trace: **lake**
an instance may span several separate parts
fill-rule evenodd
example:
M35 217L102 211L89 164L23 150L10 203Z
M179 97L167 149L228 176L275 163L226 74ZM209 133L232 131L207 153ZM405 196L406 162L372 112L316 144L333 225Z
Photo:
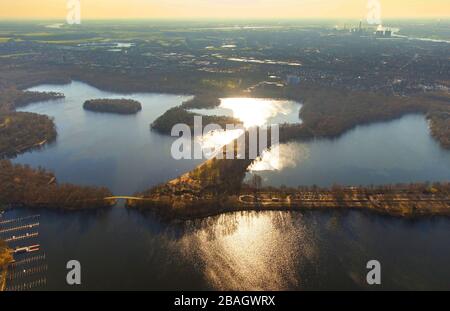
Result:
M293 101L262 98L222 98L218 107L207 109L192 109L189 111L205 115L215 115L233 117L240 120L245 128L274 124L291 123L299 123L303 122L299 119L299 115L302 105Z
M308 185L331 186L335 183L346 185L362 185L435 181L448 181L450 177L450 151L443 149L430 135L427 122L423 115L407 115L393 121L359 126L335 139L326 139L303 143L299 142L292 142L278 146L278 161L274 161L274 156L271 151L263 153L261 159L253 164L247 177L251 178L252 174L259 174L263 179L263 185L279 186L283 185L295 187L299 185Z
M56 211L19 209L7 212L6 218L40 213L39 241L45 254L48 267L46 289L83 289L98 290L102 289L169 290L207 290L211 289L238 290L275 290L414 289L450 289L450 249L448 245L450 222L449 218L426 218L414 221L354 211L274 212L248 212L227 214L196 221L166 224L137 211L116 207L109 210L65 213ZM371 288L365 282L367 261L377 259L382 266L382 286ZM74 288L66 284L66 263L74 258L81 263L82 285Z
M231 213L195 221L165 223L147 214L117 206L106 210L71 212L19 209L7 211L4 217L11 218L40 213L39 242L46 254L48 289L171 289L175 290L218 289L263 289L267 290L296 289L372 289L365 284L366 263L374 258L382 264L382 285L373 289L450 289L450 249L447 244L450 233L450 219L443 217L409 220L356 211L254 212ZM110 187L115 194L130 194L166 181L194 168L201 160L173 160L169 150L174 138L150 131L149 124L166 110L191 97L160 94L120 94L105 92L79 82L66 85L41 85L31 90L64 92L66 99L29 105L20 110L46 114L54 118L58 132L58 140L39 151L27 152L13 161L43 167L53 170L60 181ZM280 145L282 158L275 164L270 161L270 153L251 169L264 177L265 184L310 184L327 185L331 183L357 184L405 182L428 180L447 180L450 175L450 153L441 149L430 136L423 116L411 115L389 122L360 126L336 139ZM86 99L123 97L139 100L144 108L139 114L129 116L88 112L81 108ZM66 264L71 259L79 260L82 266L82 286L71 288L65 284ZM283 106L290 111L283 118L298 117L299 104L287 103ZM258 114L252 120L261 120Z
M17 157L13 162L30 164L35 167L41 166L53 171L60 182L69 182L86 185L99 185L108 187L116 194L129 195L166 181L192 169L199 164L202 160L175 160L170 155L170 149L174 138L150 130L150 124L167 110L180 104L192 97L161 94L117 94L102 91L80 82L73 82L66 85L43 85L29 89L35 91L52 91L64 93L67 98L59 100L44 102L30 105L19 110L49 115L54 118L58 134L57 141L36 152L26 153ZM142 111L134 115L120 115L87 111L82 108L85 100L97 98L127 98L139 101L142 105Z

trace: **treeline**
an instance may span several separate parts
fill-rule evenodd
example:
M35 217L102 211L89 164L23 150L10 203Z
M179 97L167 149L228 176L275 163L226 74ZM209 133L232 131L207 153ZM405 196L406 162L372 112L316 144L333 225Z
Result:
M304 125L311 129L316 137L335 137L360 124L391 120L408 113L424 113L428 110L418 101L411 100L367 92L363 93L328 90L321 90L323 91L311 94L304 100L304 105L301 110L300 117L303 121Z
M134 114L142 110L141 104L137 101L129 99L95 99L93 100L88 100L84 102L83 107L86 111L87 110L98 112L103 112L123 114Z
M279 187L270 186L260 187L256 190L253 184L243 184L242 188L242 192L249 192L251 193L255 191L270 193L274 193L289 195L287 194L306 193L330 193L334 194L343 193L378 194L399 193L409 194L438 195L442 197L448 197L450 194L450 182L436 182L432 183L428 182L418 182L416 183L405 183L389 184L360 186L351 187L335 184L330 187L322 187L315 185L300 185L296 187L290 187L283 185Z
M20 107L25 106L31 103L36 102L44 101L53 100L64 98L65 98L65 95L61 93L53 92L44 92L24 91L20 91L21 93L16 99L14 102L14 106L16 107Z
M185 124L189 126L193 131L194 127L194 116L202 116L202 122L203 126L210 124L217 124L225 128L226 124L240 124L241 122L235 118L223 116L210 116L193 113L188 111L182 107L175 107L168 110L151 124L151 128L159 132L170 135L172 129L174 125L179 124Z
M204 164L204 165L199 166L189 173L189 177L196 181L200 184L202 191L208 193L212 193L216 195L223 194L231 194L236 193L241 189L242 181L246 175L247 167L251 164L252 160L242 159L237 159L231 160L214 158Z
M280 143L284 143L293 140L300 140L305 141L314 138L314 133L309 127L304 124L281 124L279 128L279 141Z
M228 212L250 210L292 210L335 208L352 208L365 209L395 216L414 217L424 215L450 215L450 207L448 199L450 194L450 183L419 183L371 186L346 187L339 185L335 185L330 188L322 188L317 186L281 187L261 187L256 184L243 185L242 189L236 193L227 193L202 190L197 192L179 183L175 184L171 183L157 187L146 194L146 200L134 202L127 206L150 211L165 219L187 219L200 218ZM242 195L252 196L253 200L246 204L241 199Z
M63 98L64 94L53 92L40 92L22 91L11 87L9 88L4 88L0 90L0 158L11 157L31 149L41 147L42 145L55 139L57 135L54 123L48 116L35 114L36 113L15 112L15 108L23 106L35 102Z
M44 92L24 91L11 87L10 88L2 89L0 91L0 113L5 113L14 111L14 109L18 107L22 107L34 102L44 101L63 98L65 97L64 94L55 92Z
M205 162L191 171L170 182L154 187L143 192L134 195L139 196L147 197L174 196L188 194L200 197L207 195L220 196L225 196L239 193L242 186L242 181L245 176L247 167L251 164L252 160L242 159L229 160L213 158ZM137 202L144 204L146 202Z
M197 95L195 96L191 99L182 103L181 107L187 109L205 109L212 108L216 107L220 105L220 99L216 97L218 96L215 94L200 94L202 95Z
M26 112L9 112L11 113L0 114L0 158L11 157L33 148L39 148L44 144L53 140L56 139L57 134L53 120L47 116Z
M433 112L428 115L428 119L430 122L430 127L432 136L440 142L441 146L447 149L450 149L450 112Z
M70 184L58 184L54 175L43 169L33 169L26 165L13 164L8 160L0 160L0 204L6 205L30 207L41 207L74 210L79 209L100 208L109 206L109 203L104 200L105 197L110 197L111 193L108 189L96 187L78 186Z

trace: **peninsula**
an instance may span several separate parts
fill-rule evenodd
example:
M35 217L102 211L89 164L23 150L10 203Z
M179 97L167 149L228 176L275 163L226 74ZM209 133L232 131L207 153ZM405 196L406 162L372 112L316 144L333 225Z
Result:
M4 114L0 114L0 158L13 157L19 154L32 149L40 148L47 143L56 139L57 133L53 120L47 116L34 113L24 112L12 112Z
M0 160L0 205L10 206L14 207L21 206L31 208L36 208L40 207L69 210L88 209L107 207L111 206L112 201L104 199L113 196L108 189L97 187L79 186L71 184L59 184L54 174L43 169L34 169L27 166L12 163L8 160Z

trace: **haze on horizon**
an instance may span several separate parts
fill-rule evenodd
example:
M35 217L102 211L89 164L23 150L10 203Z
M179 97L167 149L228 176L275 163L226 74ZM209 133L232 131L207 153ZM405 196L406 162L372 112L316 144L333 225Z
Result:
M276 19L293 18L364 18L367 14L367 6L368 0L187 0L100 0L81 0L82 18L93 19L137 18L142 19L147 18L158 19L219 18L228 19L237 18L272 18ZM15 1L0 1L0 18L9 19L64 19L67 14L67 0L15 0ZM380 0L382 8L382 18L441 18L450 16L450 0Z

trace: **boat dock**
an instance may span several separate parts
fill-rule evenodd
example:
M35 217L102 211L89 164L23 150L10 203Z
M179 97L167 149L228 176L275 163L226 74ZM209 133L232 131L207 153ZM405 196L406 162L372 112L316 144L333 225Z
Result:
M6 291L42 290L46 285L47 281L46 275L48 268L46 261L46 256L39 242L40 215L33 215L22 217L15 217L8 218L9 213L5 212L0 217L0 239L4 240L10 249L14 259L8 266L6 277Z

